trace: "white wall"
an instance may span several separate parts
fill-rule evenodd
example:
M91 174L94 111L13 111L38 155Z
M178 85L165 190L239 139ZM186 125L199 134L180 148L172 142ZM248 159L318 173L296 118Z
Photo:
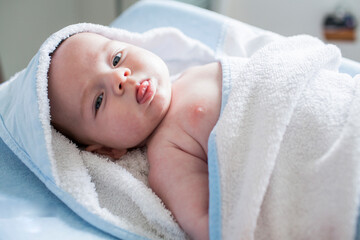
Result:
M9 78L15 73L25 67L42 43L50 34L67 25L80 22L92 22L107 25L116 17L120 9L125 9L137 0L54 0L0 0L0 61L5 79ZM321 24L326 13L332 11L339 2L346 4L356 16L360 24L360 0L302 0L298 1L282 0L208 0L213 2L213 9L221 13L259 27L285 35L291 35L305 33L322 38ZM332 42L340 47L345 57L360 61L360 27L358 27L357 36L358 41L350 43Z
M360 23L360 0L300 0L296 1L292 0L213 0L213 6L214 10L239 20L261 28L273 31L286 36L304 33L319 37L324 40L322 30L322 24L324 16L328 13L333 11L339 2L348 7ZM357 28L357 41L353 42L330 42L340 47L344 56L360 62L360 27Z
M70 24L82 22L92 22L107 25L116 17L116 5L115 0L105 0L101 1L95 0L24 0L0 0L0 58L3 72L5 79L9 79L13 74L24 68L35 54L45 39L52 33Z

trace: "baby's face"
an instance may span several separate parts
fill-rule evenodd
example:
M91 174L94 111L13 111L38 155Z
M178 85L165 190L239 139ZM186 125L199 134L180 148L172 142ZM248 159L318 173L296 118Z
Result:
M110 148L122 150L135 147L144 142L158 125L165 115L170 104L171 94L171 89L168 70L164 62L157 56L146 50L123 42L115 41L93 33L79 33L65 40L56 51L52 58L49 76L49 94L52 122L66 134L72 136L76 141L89 146L101 145Z

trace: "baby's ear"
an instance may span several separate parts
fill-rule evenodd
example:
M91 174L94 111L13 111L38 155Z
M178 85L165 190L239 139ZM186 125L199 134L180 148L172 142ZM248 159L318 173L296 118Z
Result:
M127 153L127 150L125 149L121 150L112 148L106 147L102 145L94 144L96 145L90 145L85 148L86 151L98 154L107 156L113 159L113 160L117 160L118 159Z

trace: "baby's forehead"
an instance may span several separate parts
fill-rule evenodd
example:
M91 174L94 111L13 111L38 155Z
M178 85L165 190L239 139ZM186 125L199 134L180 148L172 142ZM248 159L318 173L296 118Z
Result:
M77 37L81 36L79 37L89 38L93 37L98 38L104 38L108 40L109 40L111 39L103 35L97 33L91 32L80 32L78 33L77 33L69 37L69 38L73 37Z
M103 43L110 40L109 39L99 34L88 32L81 32L83 33L78 33L71 36L61 41L55 50L51 55L52 58L51 65L56 64L57 60L55 59L66 58L64 59L72 58L74 55L79 54L87 53L89 54L94 53L99 50Z
M99 43L99 44L106 41L109 41L110 39L102 35L96 33L88 32L80 32L82 33L78 33L71 36L65 40L63 45L69 44L72 45L92 43L92 44Z

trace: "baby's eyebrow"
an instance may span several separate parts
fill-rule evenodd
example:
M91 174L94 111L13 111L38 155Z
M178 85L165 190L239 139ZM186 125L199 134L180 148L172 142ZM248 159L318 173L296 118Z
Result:
M103 46L102 51L105 51L110 50L112 45L113 45L114 41L114 40L109 39Z

